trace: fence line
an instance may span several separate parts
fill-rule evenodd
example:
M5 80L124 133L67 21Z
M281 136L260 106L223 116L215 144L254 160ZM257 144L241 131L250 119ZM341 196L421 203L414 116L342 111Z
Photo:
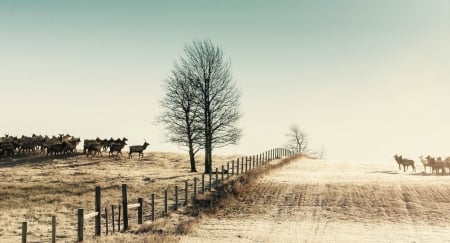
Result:
M219 186L221 182L228 179L232 176L246 173L256 168L266 165L271 161L277 159L294 156L296 153L290 150L283 148L276 148L264 152L260 154L238 158L227 163L226 166L222 164L220 174L217 167L214 172L208 173L208 185L205 185L205 173L201 177L200 193L203 194L208 191L210 192ZM127 191L127 185L122 183L122 203L118 205L118 217L116 221L115 216L115 205L111 205L111 218L112 234L115 234L115 221L117 224L117 230L121 232L121 220L122 222L122 231L128 230L129 226L129 216L128 211L132 209L137 209L138 213L137 225L143 224L144 210L144 198L139 197L137 203L132 204L128 204ZM101 188L96 185L95 192L95 211L85 214L83 208L77 209L77 241L81 243L84 239L84 222L93 218L95 219L94 232L94 236L100 236L102 219L101 210ZM197 182L198 178L194 177L191 185L188 179L184 183L184 198L182 206L189 205L189 199L196 201L198 194L198 186ZM152 192L149 204L151 208L149 219L154 222L157 218L155 211L156 206L155 199L156 195ZM164 189L164 210L161 217L167 217L169 212L169 206L168 189ZM180 204L179 199L179 189L178 185L174 185L175 190L174 195L174 204L171 208L176 212L179 208ZM28 226L27 222L22 222L22 242L27 242L27 234ZM52 215L52 242L56 242L56 217ZM105 233L107 236L109 232L108 217L108 210L105 206L105 221ZM190 185L192 188L192 198L189 197L189 193ZM122 221L121 218L121 210L122 212Z

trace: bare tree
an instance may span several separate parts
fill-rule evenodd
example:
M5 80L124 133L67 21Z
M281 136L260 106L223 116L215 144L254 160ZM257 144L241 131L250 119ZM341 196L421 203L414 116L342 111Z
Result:
M299 127L295 124L290 127L288 132L286 135L288 138L287 144L285 146L289 149L297 153L300 153L309 157L309 158L322 159L324 158L325 154L325 149L323 145L320 152L311 149L309 145L309 140L308 135L298 128Z
M288 141L286 145L287 148L295 152L300 153L307 154L305 153L310 152L309 149L308 138L306 134L302 131L299 129L297 125L292 125L289 129L288 133L285 135L288 137Z
M185 46L184 53L177 68L177 73L181 74L188 79L196 95L195 106L199 108L200 112L198 118L202 126L203 132L203 138L205 153L205 173L212 172L212 152L214 148L223 147L232 144L236 144L241 137L242 130L237 127L237 121L240 119L241 115L238 109L240 101L240 95L232 79L230 62L224 59L222 49L214 44L209 40L195 41Z
M178 145L183 149L187 148L190 158L191 172L196 172L195 154L200 150L202 142L201 143L202 135L198 119L199 113L199 109L195 104L196 94L187 78L180 73L173 71L171 76L165 80L164 88L165 90L165 96L160 103L163 109L162 114L157 119L157 123L163 124L167 131L166 137L168 142L174 143Z

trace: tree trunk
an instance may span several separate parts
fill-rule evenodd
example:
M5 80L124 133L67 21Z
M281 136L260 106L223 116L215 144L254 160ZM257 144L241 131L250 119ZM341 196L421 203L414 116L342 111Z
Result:
M212 172L211 159L211 145L207 143L206 145L205 143L205 174L210 174L208 173Z
M205 87L204 96L204 113L205 141L205 174L210 173L212 172L211 159L212 142L211 113L210 108L211 104L210 97L210 89L209 84L210 86L210 79L205 77L204 82Z
M212 172L212 135L210 131L210 129L206 129L207 131L205 137L205 174L208 174Z
M190 165L191 167L191 172L197 172L196 167L195 157L194 150L192 144L189 146Z

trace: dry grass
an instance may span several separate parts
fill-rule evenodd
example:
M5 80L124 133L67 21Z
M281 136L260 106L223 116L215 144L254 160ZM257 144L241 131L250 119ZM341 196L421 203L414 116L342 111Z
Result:
M280 161L273 162L261 167L255 168L248 172L226 180L217 187L215 191L199 194L195 200L193 205L188 210L188 214L196 216L203 213L210 214L215 214L220 210L235 205L236 201L242 200L243 196L254 191L255 184L261 177L290 163L303 157L301 154L293 157L283 159ZM195 220L190 222L194 224L199 223ZM188 227L192 229L192 226Z
M213 215L222 209L235 204L236 200L245 194L252 190L254 183L264 175L272 171L280 168L300 158L300 155L295 157L284 159L280 161L275 161L262 167L256 168L248 172L235 177L231 177L219 185L216 189L211 192L207 191L202 194L198 194L193 204L178 213L171 213L169 217L161 220L141 226L138 230L130 232L138 235L148 233L163 235L169 236L169 239L177 235L187 235L195 232L195 228L202 223L208 215Z
M128 198L129 203L136 203L138 197L144 197L144 205L148 205L144 212L148 220L149 210L149 200L152 193L156 194L157 216L161 216L163 190L168 189L169 196L174 194L174 184L183 189L185 180L192 181L194 177L200 177L202 172L190 173L189 158L185 154L165 153L147 153L143 160L131 159L90 158L81 155L65 159L52 159L40 157L16 159L12 161L0 161L0 210L0 242L16 242L20 240L21 228L21 222L29 221L29 241L46 241L50 238L51 220L52 215L57 216L57 238L61 240L73 240L76 236L77 208L84 208L86 213L94 210L94 202L95 186L102 186L102 208L106 207L110 210L110 205L119 205L121 201L121 184L127 184ZM240 156L215 156L213 166L219 167ZM85 228L86 239L93 235L93 220L89 220ZM199 171L203 169L203 157L197 157L197 164ZM136 212L129 212L132 217L131 222L136 221ZM180 200L182 194L180 189ZM131 227L135 227L130 223Z
M101 237L93 239L89 239L82 242L91 243L175 243L179 242L179 237L175 236L162 235L154 234L139 235L125 234L117 234L117 235L105 237Z

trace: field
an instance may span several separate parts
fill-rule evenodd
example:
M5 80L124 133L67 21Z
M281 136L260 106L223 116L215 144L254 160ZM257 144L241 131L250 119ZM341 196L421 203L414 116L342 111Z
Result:
M172 227L184 217L182 208L179 213L171 213L167 219L160 219L154 224L165 232L162 236L123 234L100 238L99 242L179 242L390 242L450 242L450 176L424 174L421 165L417 166L417 172L400 172L394 160L380 163L327 161L299 159L267 174L241 191L237 198L228 201L213 213L202 216L185 235L175 235ZM102 205L120 204L120 184L127 183L130 202L140 196L148 197L151 193L160 193L170 185L179 184L195 176L200 177L201 173L189 173L188 156L171 153L148 153L142 161L132 159L86 158L82 156L61 160L27 160L10 163L1 162L0 173L2 180L0 184L0 242L20 242L21 221L29 221L29 242L49 242L51 214L57 216L57 237L59 242L73 242L76 238L76 208L94 209L94 186L102 186ZM237 155L215 157L215 166L219 166L237 157ZM131 225L132 232L140 228L136 225ZM198 169L202 172L202 163L198 163ZM92 236L92 227L86 234ZM152 228L147 221L144 227Z
M94 212L95 186L102 186L102 207L110 207L110 205L119 205L121 201L121 183L127 184L128 189L128 201L136 203L138 197L143 197L145 205L149 205L149 198L152 193L156 193L159 207L154 211L162 211L161 198L166 187L172 192L175 184L182 186L185 180L192 180L194 176L200 178L201 173L190 173L188 155L172 153L147 153L143 160L134 159L114 159L107 156L92 158L87 158L82 155L65 159L49 159L45 157L22 158L12 161L0 160L0 242L20 242L21 236L21 222L28 221L28 242L49 242L51 238L51 216L55 215L57 219L57 241L75 242L77 235L77 208L84 208L86 212ZM214 156L214 166L218 166L238 157L233 155L231 156ZM93 220L89 220L92 224L85 227L86 238L93 235ZM197 171L203 171L203 158L198 157ZM139 226L130 223L131 230L135 229Z
M181 238L181 242L450 242L450 176L437 176L422 173L422 166L417 166L417 173L401 173L393 160L380 163L356 163L302 159L294 162L262 178L235 203L201 222L193 233Z

